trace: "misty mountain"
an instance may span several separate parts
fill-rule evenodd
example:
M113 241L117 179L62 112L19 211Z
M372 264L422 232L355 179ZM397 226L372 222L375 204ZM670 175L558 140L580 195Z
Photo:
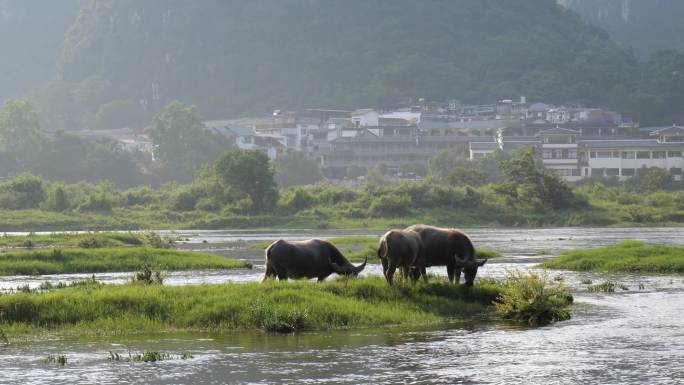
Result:
M61 0L57 1L35 0L0 0L0 46L3 50L0 54L0 101L9 98L16 98L25 95L28 91L41 85L56 76L56 68L55 64L67 29L74 21L79 10L82 0Z
M381 106L416 97L440 100L455 98L469 104L525 95L530 100L608 105L618 104L623 87L632 88L637 62L602 31L584 23L577 15L549 0L503 1L488 0L432 1L394 0L375 1L355 0L338 1L322 0L207 0L199 1L165 0L94 0L84 7L66 35L58 63L60 87L78 87L85 81L97 85L86 90L101 90L85 99L87 113L94 117L104 107L127 112L141 104L148 114L173 99L197 105L206 118L261 113L271 109L311 107L350 108L367 105Z
M583 19L592 24L600 27L609 32L612 38L621 43L626 47L632 47L639 56L643 57L657 50L672 49L684 49L684 40L680 37L684 35L684 23L681 19L684 15L684 1L678 0L560 0L560 2L580 14Z

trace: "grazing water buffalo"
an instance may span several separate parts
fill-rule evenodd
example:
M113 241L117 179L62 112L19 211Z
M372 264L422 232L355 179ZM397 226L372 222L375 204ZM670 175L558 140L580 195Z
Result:
M419 234L424 246L424 266L446 266L449 279L453 284L455 278L457 284L460 280L461 270L463 270L466 286L472 286L477 273L478 268L486 263L487 259L479 261L475 259L475 250L468 236L461 231L456 229L440 228L427 225L414 225L409 227L405 230L412 230ZM419 274L414 271L413 275Z
M397 267L401 268L405 279L408 278L410 269L414 269L417 273L412 276L413 280L417 281L419 274L423 275L423 279L427 282L427 277L423 263L423 245L419 235L415 231L399 230L390 230L380 239L377 254L381 261L383 268L383 272L389 285L393 285L393 277Z
M316 239L312 239L304 241L291 241L279 240L274 242L265 251L265 274L264 281L270 277L276 277L280 280L286 280L290 278L318 278L318 281L322 281L332 273L349 276L356 276L365 268L367 260L362 264L356 267L351 264L334 245L327 241Z

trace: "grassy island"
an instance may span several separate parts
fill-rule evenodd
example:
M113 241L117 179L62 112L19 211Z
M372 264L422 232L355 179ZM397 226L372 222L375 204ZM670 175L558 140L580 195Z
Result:
M654 273L675 274L684 274L684 247L648 244L638 241L624 241L614 245L588 249L564 251L559 257L542 262L541 266L547 268L583 271L610 272Z
M422 325L485 316L494 318L494 313L513 321L536 325L569 318L568 308L572 301L570 293L552 287L540 277L520 273L517 280L503 281L481 280L472 288L450 284L444 279L433 277L430 283L398 284L390 288L382 277L331 280L321 283L302 281L243 283L171 287L154 284L131 283L123 285L105 285L95 282L53 290L0 295L0 332L13 336L52 333L73 335L172 331L177 330L204 331L252 331L285 332L350 328Z
M76 273L119 272L130 271L136 271L145 265L154 266L164 270L226 269L243 268L251 266L240 261L212 254L166 249L161 249L144 247L130 248L99 248L95 249L69 248L23 250L0 253L0 275L30 275Z
M212 254L177 250L173 247L173 239L163 238L153 233L63 233L46 235L6 236L0 237L0 248L5 248L0 253L0 275L26 275L136 271L144 266L153 266L159 269L172 271L177 270L246 268L249 264L233 259Z

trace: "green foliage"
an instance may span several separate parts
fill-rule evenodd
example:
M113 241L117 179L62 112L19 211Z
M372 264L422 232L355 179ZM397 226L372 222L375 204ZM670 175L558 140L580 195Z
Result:
M0 185L0 207L8 209L26 209L37 208L46 198L46 194L44 182L41 178L28 174L21 174Z
M229 145L224 137L207 131L202 124L195 108L186 106L174 100L168 104L154 119L151 125L146 131L153 142L155 156L160 163L162 179L169 180L190 181L200 166L214 161Z
M496 300L495 305L496 312L503 318L535 326L570 319L569 305L574 301L569 289L560 282L551 282L546 273L526 272L514 270L508 272L502 293Z
M411 203L409 196L396 194L397 195L382 195L372 200L369 210L370 215L378 217L396 217L404 215L408 212L411 205Z
M0 110L0 152L15 162L15 169L11 170L16 172L25 171L34 165L35 154L39 154L44 150L45 138L40 130L40 124L38 115L30 103L22 100L16 101L11 100L6 102Z
M561 179L559 175L552 172L543 170L535 158L535 151L531 147L518 150L517 154L513 157L500 163L501 170L506 180L500 187L500 192L506 194L515 201L528 204L545 206L557 209L575 206L583 203L573 192L571 188Z
M629 184L639 191L652 192L665 189L671 186L673 181L673 176L667 169L655 167L650 167L642 173L637 173L637 175L629 180Z
M66 190L66 186L62 183L56 183L50 188L45 205L46 209L52 211L62 212L67 210L71 208L71 203L69 199L68 194Z
M624 86L632 89L637 64L631 54L610 40L606 34L586 25L575 15L556 5L556 1L492 2L484 6L480 0L465 0L453 3L416 3L410 0L322 2L312 7L307 1L211 2L195 8L185 3L155 1L144 6L134 0L86 2L79 17L66 34L58 65L62 78L75 82L93 76L103 77L113 85L106 92L106 101L130 98L147 100L151 110L179 95L198 104L207 115L218 116L258 113L276 108L302 108L317 105L351 108L361 105L388 106L404 98L420 96L433 100L445 100L456 97L467 103L501 99L513 95L527 95L530 99L557 102L573 101L588 105L609 105ZM191 43L203 35L206 44L201 48ZM412 15L419 15L431 25L417 23ZM126 23L111 24L110 20L131 20ZM382 37L383 44L377 45L377 37ZM160 42L167 42L162 53Z
M132 284L133 283L145 284L149 285L153 284L162 285L165 278L167 274L163 271L145 264L139 271L135 272L131 279Z
M267 157L261 152L254 150L247 151L239 150L231 150L224 153L215 164L217 174L221 179L225 186L248 197L252 203L251 209L255 213L263 213L273 208L277 202L278 196L274 176Z
M542 266L548 268L587 271L602 271L648 273L671 273L684 274L684 248L676 246L652 245L637 241L626 241L613 245L604 247L580 250L573 250L564 252L558 257L542 262Z
M217 255L184 251L143 247L127 247L107 248L73 248L39 249L5 252L0 254L0 275L25 275L104 272L136 271L143 265L157 266L161 269L172 271L179 270L208 269L229 269L250 267L246 263Z
M77 334L102 333L114 331L153 330L157 332L165 330L258 330L288 332L300 330L323 330L369 326L430 324L457 317L470 317L485 312L502 287L494 282L481 281L470 290L435 278L428 284L406 285L389 287L381 276L355 279L332 280L321 283L302 281L255 283L230 283L218 285L195 285L173 287L160 285L106 285L91 287L77 287L49 292L0 296L0 311L4 315L0 324L9 328L22 326L45 330L71 331Z
M604 283L592 285L587 287L587 291L590 292L598 292L611 293L615 292L616 285L614 282L610 281L605 281Z
M275 177L280 187L286 187L300 185L313 184L321 180L322 176L320 165L320 160L308 157L303 152L291 151L277 157L273 163L275 173Z
M94 117L94 127L101 129L113 129L125 127L132 127L141 126L145 121L146 113L140 104L130 99L125 100L115 100L107 103L100 106Z

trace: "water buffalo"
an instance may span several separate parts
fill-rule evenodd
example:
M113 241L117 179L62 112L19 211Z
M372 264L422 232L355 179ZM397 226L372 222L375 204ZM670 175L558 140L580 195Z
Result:
M327 241L318 239L312 239L303 241L291 241L279 240L272 243L265 251L265 272L264 281L270 277L276 277L280 280L286 280L290 278L318 278L318 281L322 281L332 273L348 276L356 276L365 268L367 260L362 264L356 267L352 265L334 245Z
M412 230L419 234L424 246L424 266L446 266L449 279L453 284L454 278L457 284L460 280L461 270L463 270L466 286L472 286L477 273L478 268L486 263L487 259L483 260L476 260L475 255L475 250L469 237L461 231L456 229L442 228L426 225L414 225L409 227L405 230ZM417 276L418 272L413 271L414 276Z
M419 274L423 275L423 279L427 282L427 277L423 263L423 245L419 235L415 231L399 230L390 230L380 239L377 254L381 261L383 268L383 272L389 285L393 285L393 278L396 268L400 267L403 272L404 278L408 278L410 269L413 269L418 273L411 276L416 282Z

